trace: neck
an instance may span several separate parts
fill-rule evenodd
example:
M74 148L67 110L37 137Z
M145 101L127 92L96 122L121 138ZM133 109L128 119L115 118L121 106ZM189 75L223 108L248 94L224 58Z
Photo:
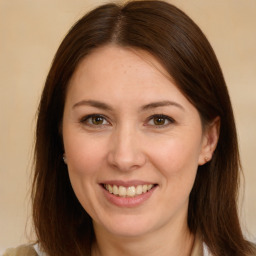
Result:
M94 224L95 234L95 241L92 247L92 256L115 256L119 255L128 256L139 256L143 255L152 256L170 256L168 255L177 256L190 256L192 249L194 241L194 235L190 233L190 232L186 224L178 226L172 228L168 227L163 227L156 231L142 235L134 237L127 237L118 235L114 235L109 233L105 230L99 229Z

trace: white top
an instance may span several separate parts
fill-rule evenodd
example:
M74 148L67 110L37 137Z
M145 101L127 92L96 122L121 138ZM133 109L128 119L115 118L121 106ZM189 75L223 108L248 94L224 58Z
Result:
M211 256L211 255L207 246L204 242L203 244L203 256Z
M33 247L36 252L37 252L38 256L47 256L46 253L45 253L41 250L40 249L39 244L38 243L33 246Z

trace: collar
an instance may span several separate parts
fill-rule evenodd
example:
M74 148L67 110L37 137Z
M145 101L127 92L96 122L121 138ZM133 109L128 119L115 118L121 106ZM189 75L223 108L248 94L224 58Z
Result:
M207 246L203 241L201 236L198 232L195 236L195 239L194 244L192 250L191 256L211 256L211 255Z

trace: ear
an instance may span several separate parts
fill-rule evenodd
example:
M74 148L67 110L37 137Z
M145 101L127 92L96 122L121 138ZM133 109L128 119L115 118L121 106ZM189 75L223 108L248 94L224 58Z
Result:
M204 128L203 138L202 139L202 143L201 152L199 156L198 165L203 165L209 161L210 161L215 150L216 149L219 137L220 125L220 118L218 117L216 117L213 121Z

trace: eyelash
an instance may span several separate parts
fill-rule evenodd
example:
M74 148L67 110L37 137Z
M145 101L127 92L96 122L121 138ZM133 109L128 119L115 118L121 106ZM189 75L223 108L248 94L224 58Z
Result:
M171 124L175 123L175 120L172 118L168 116L161 114L154 114L148 118L145 126L153 126L157 128L162 128L166 127ZM111 124L105 116L100 114L92 114L82 118L80 121L80 123L93 127L101 128L103 126L109 125ZM99 118L103 120L104 123L105 121L109 124L93 124L92 122L92 118ZM164 124L155 125L157 124L153 123L155 124L149 124L151 120L152 121L154 122L154 119L162 119L164 122ZM89 121L91 118L91 122L89 124ZM165 122L167 121L168 123L166 124Z
M157 128L164 128L171 124L175 123L174 119L170 117L163 114L155 114L151 116L150 116L147 121L147 125L150 121L153 121L154 123L154 119L162 119L164 120L164 124L157 125L155 124L151 124L148 126L155 126ZM169 123L165 124L166 120Z
M80 123L85 124L89 126L97 127L97 126L99 127L104 126L107 124L99 124L97 125L92 123L92 118L100 118L104 121L102 122L106 121L109 123L106 125L109 125L110 123L104 115L98 114L92 114L87 116L86 116L81 119L80 122ZM91 118L91 123L89 123L89 121Z

